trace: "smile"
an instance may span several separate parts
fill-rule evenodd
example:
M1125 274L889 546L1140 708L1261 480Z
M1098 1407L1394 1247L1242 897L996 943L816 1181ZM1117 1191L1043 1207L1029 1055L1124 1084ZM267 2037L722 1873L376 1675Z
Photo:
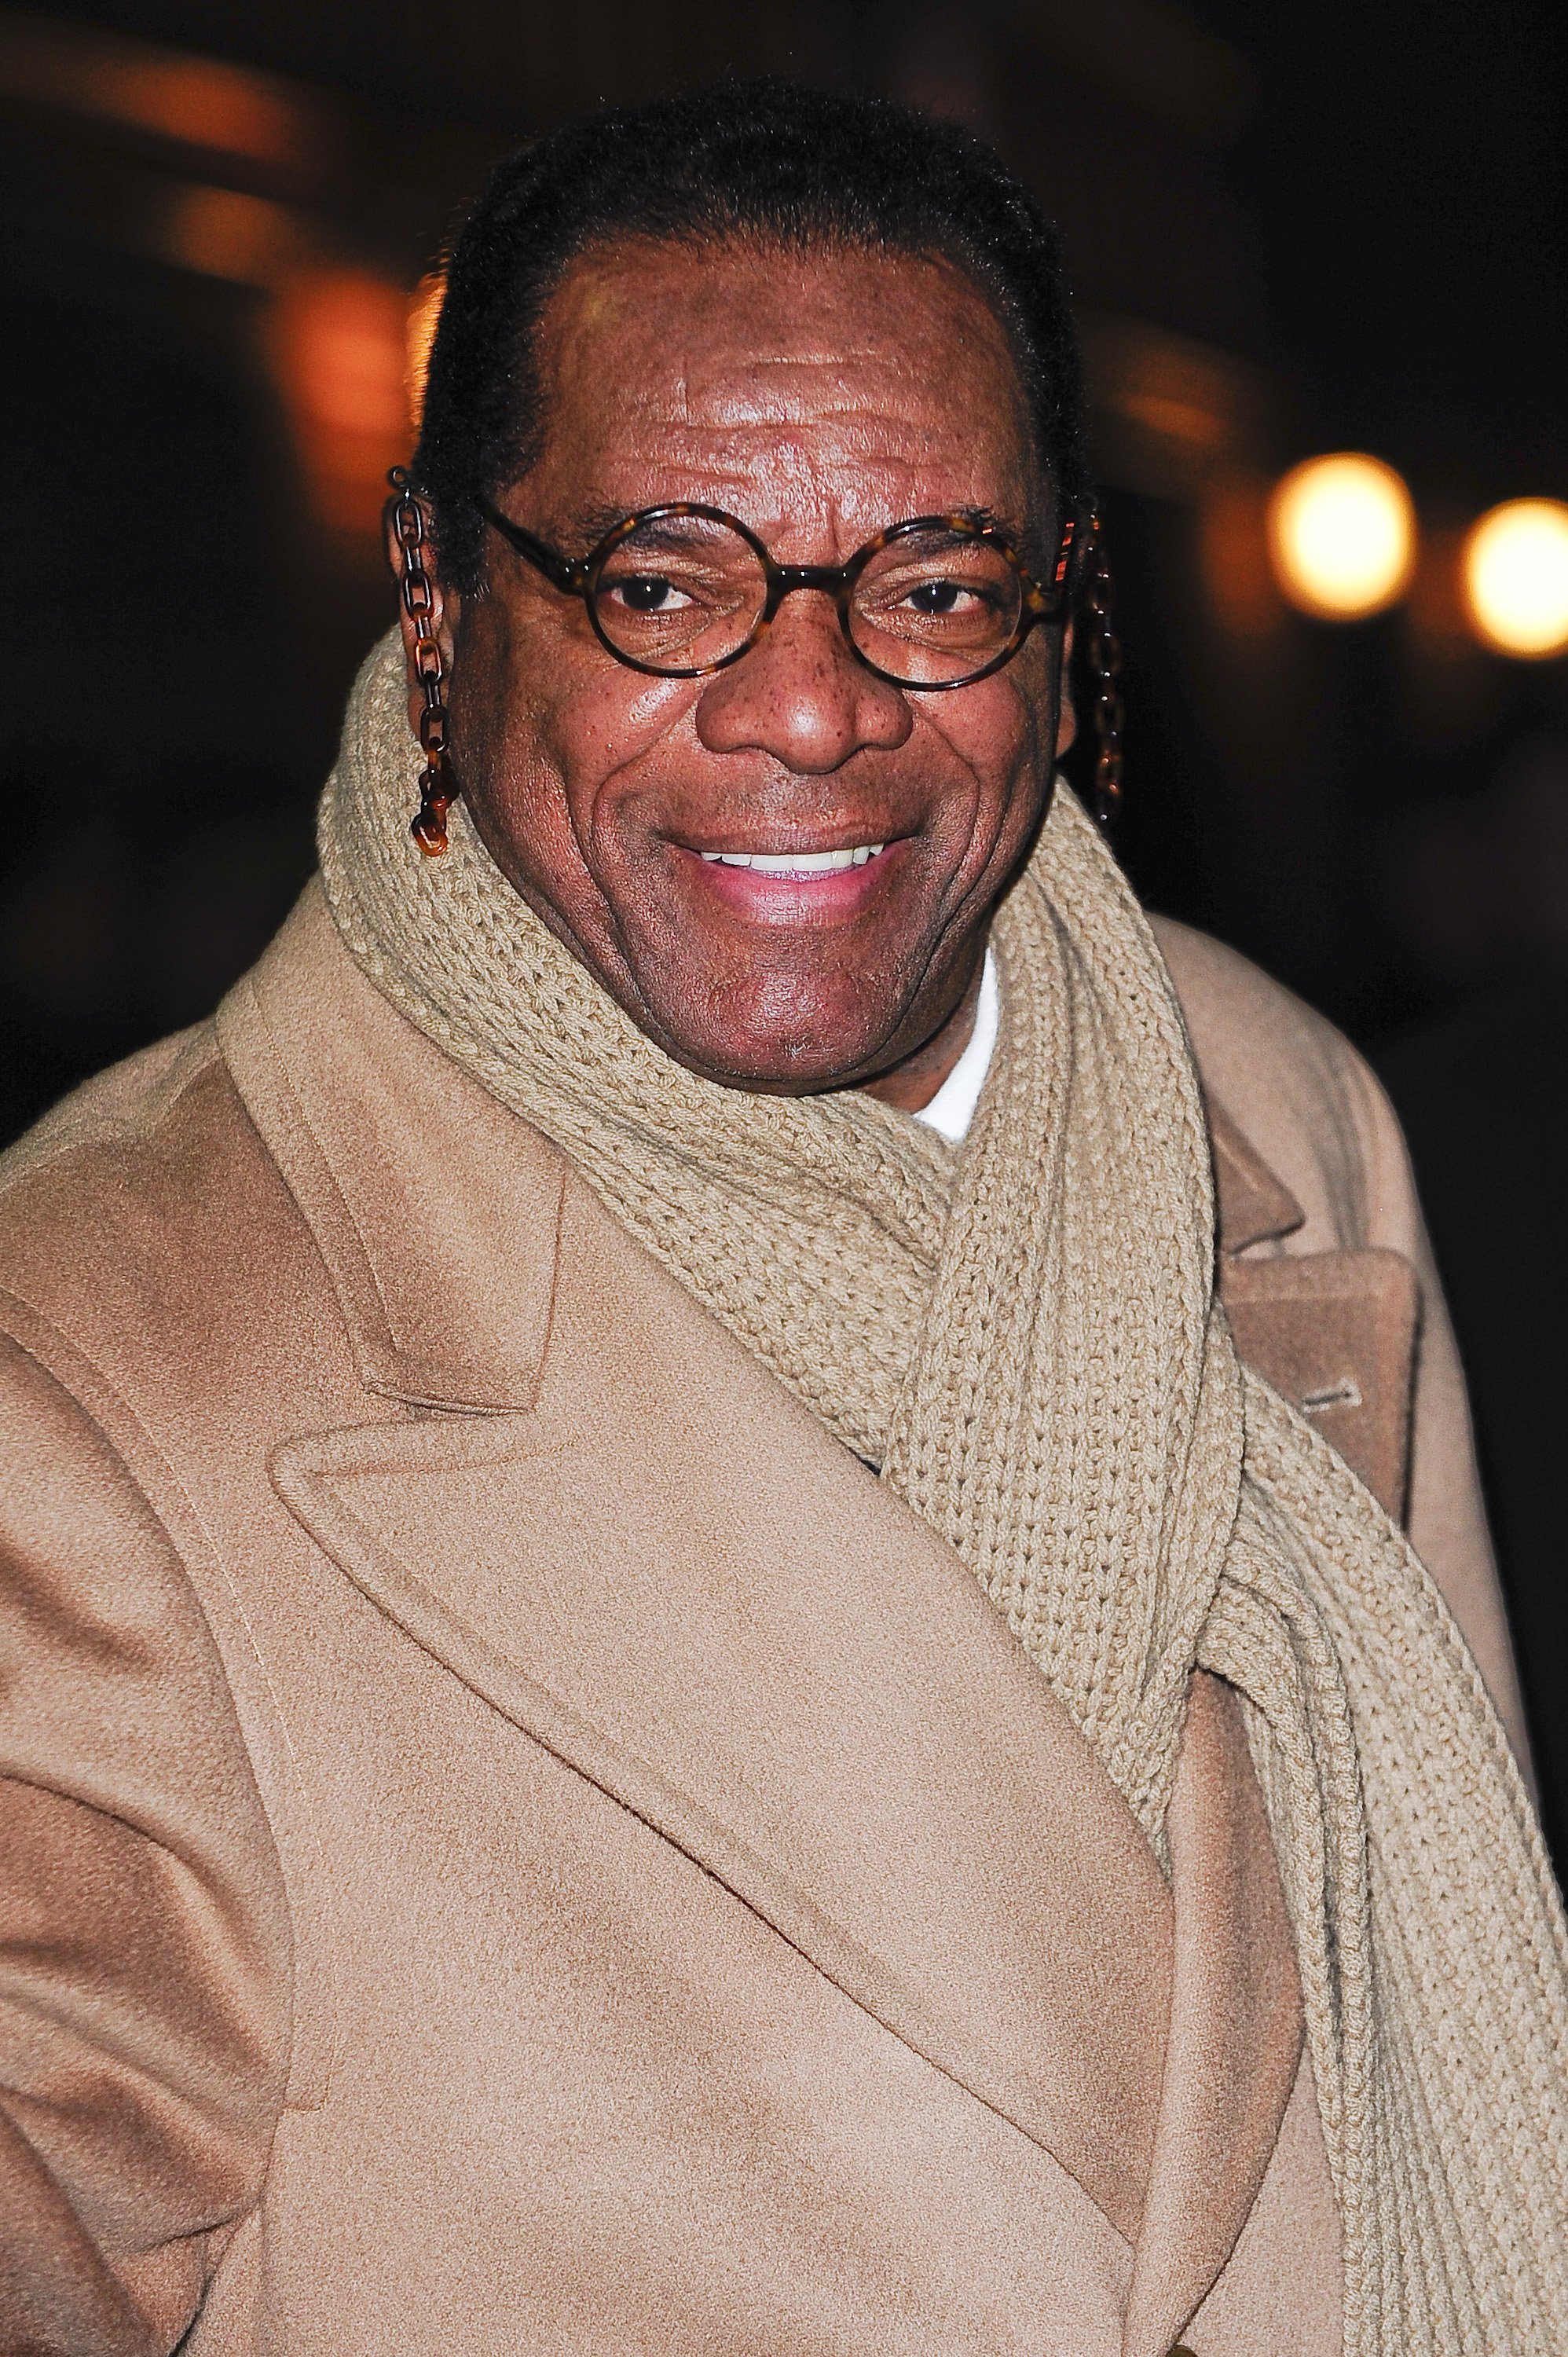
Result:
M783 853L702 851L699 856L706 863L751 869L775 877L805 879L865 866L886 847L880 843L824 851Z

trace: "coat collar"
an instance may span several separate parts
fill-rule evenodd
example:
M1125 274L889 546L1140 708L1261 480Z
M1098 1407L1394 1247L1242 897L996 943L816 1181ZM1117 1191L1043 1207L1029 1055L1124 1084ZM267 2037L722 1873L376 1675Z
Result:
M392 1006L360 971L338 934L318 883L313 882L257 966L236 985L218 1012L219 1041L239 1092L293 1193L332 1279L363 1383L389 1398L441 1408L499 1412L532 1406L547 1347L565 1166L555 1149L465 1073Z
M1306 1217L1301 1205L1241 1132L1222 1106L1210 1097L1208 1107L1216 1182L1218 1243L1222 1255L1238 1255L1258 1243L1278 1240L1301 1229Z

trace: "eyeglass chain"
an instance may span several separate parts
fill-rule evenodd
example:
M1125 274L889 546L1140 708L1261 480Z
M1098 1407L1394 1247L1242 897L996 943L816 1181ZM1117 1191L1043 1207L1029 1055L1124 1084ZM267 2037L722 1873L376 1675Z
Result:
M427 761L420 778L421 802L410 830L421 852L429 857L444 855L448 847L446 815L456 791L446 767L447 740L444 665L434 621L434 592L424 560L425 534L423 511L410 473L401 467L392 470L393 527L402 554L401 597L415 630L415 668L424 696L418 725L419 741Z
M1104 552L1101 522L1097 511L1089 517L1083 597L1088 623L1086 659L1093 687L1097 750L1092 813L1102 829L1110 829L1122 805L1123 706L1121 689L1122 654L1112 619L1112 579Z

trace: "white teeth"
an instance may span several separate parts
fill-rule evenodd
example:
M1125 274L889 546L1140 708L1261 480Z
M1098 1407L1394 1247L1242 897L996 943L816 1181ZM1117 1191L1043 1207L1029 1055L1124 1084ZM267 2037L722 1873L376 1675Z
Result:
M886 847L880 843L839 850L787 854L703 852L700 856L709 863L747 867L774 876L804 877L864 866Z

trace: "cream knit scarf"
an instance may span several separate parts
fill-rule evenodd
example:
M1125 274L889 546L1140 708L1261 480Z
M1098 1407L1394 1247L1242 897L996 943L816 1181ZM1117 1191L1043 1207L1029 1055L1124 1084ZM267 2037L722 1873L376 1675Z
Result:
M1320 2113L1345 2229L1347 2351L1357 2357L1568 2352L1568 1936L1517 1769L1451 1616L1400 1533L1324 1441L1238 1361L1214 1289L1213 1205L1206 1124L1183 1020L1152 934L1107 850L1065 789L993 931L1004 1011L994 1062L962 1149L854 1091L796 1101L743 1094L697 1080L651 1045L514 895L456 809L447 858L424 861L408 836L419 759L404 719L400 653L389 639L362 672L320 821L324 878L338 927L361 968L440 1047L559 1146L629 1231L957 1550L1069 1708L1160 1852L1190 1671L1201 1663L1240 1689L1294 1927Z

